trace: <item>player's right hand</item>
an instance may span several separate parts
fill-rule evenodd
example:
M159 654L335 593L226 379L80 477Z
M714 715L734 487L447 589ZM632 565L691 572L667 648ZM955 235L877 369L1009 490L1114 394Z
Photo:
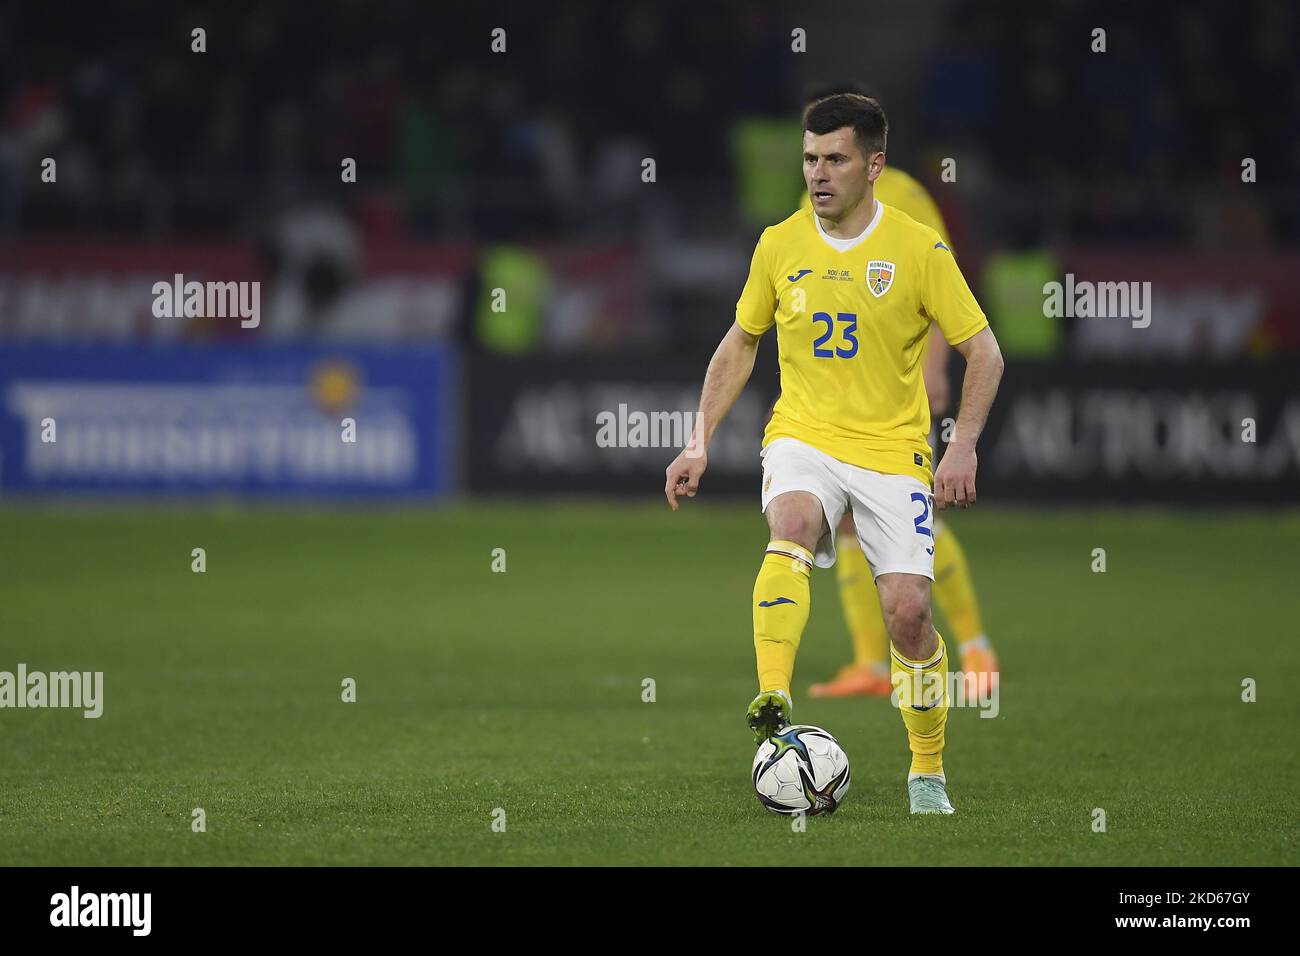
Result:
M674 511L678 510L677 496L694 497L698 489L699 481L707 467L707 450L693 442L682 450L666 470L665 494L669 504Z

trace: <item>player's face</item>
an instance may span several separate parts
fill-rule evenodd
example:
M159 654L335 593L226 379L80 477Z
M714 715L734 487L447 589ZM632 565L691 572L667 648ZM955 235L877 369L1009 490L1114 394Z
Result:
M838 221L856 209L865 197L870 184L878 175L884 160L884 153L877 153L869 158L863 154L851 127L844 127L821 135L804 130L803 159L803 173L813 207L818 216L831 221Z

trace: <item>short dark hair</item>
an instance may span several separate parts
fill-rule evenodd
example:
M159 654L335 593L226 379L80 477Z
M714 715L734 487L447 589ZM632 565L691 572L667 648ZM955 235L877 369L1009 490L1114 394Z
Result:
M814 101L805 108L803 115L803 129L818 135L823 135L844 127L851 127L864 156L868 158L875 153L885 151L888 131L888 123L881 105L873 98L855 93L838 93Z
M816 101L836 94L851 93L866 96L874 99L883 106L884 98L878 89L863 81L851 79L828 80L819 79L808 82L803 89L802 101L806 106Z

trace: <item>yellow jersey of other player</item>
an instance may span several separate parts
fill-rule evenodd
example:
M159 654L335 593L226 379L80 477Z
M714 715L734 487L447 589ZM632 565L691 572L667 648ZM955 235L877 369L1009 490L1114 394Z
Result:
M875 213L864 231L852 240L827 236L812 209L803 209L763 233L753 255L749 276L736 308L736 323L755 336L776 324L782 393L764 435L764 447L779 437L792 437L847 463L886 474L907 474L931 483L930 418L921 367L929 325L936 321L947 341L955 346L989 325L940 233L877 198Z

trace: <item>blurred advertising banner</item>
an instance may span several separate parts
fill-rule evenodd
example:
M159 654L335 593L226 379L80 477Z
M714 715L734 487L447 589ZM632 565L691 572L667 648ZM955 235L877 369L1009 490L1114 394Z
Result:
M697 364L665 364L657 362L502 359L477 356L470 363L468 442L470 489L476 491L589 492L652 496L663 488L665 468L689 439L698 405L703 368ZM761 474L759 456L762 429L777 392L777 378L770 359L761 353L756 371L711 444L706 482L709 492L740 493L756 490Z
M1138 502L1232 506L1300 500L1300 398L1296 363L1261 363L1202 366L1155 363L1121 364L1011 363L979 448L981 500L1003 504L1023 501ZM596 492L654 498L662 489L664 469L690 437L704 368L694 365L481 359L470 366L469 481L472 491ZM761 432L779 383L761 349L759 367L709 448L709 469L701 487L712 493L758 495ZM959 358L951 371L960 376Z
M310 219L300 224L285 222L259 247L233 242L123 243L71 242L0 245L0 340L39 341L201 341L313 339L378 342L446 337L453 332L472 255L466 247L380 245L364 249L359 239L331 220Z
M392 351L306 347L0 346L0 491L17 492L108 494L228 493L276 496L425 496L445 493L453 487L456 415L455 353L443 347Z
M179 276L182 293L186 282L209 282L258 284L259 324L266 305L262 298L264 271L252 249L237 243L180 242L174 243L81 241L39 242L0 244L0 340L17 341L170 341L237 337L243 330L234 308L210 309L206 295L188 302L159 294L158 283L174 288Z
M624 347L652 336L655 330L645 319L648 297L642 264L633 248L617 245L554 245L539 249L521 246L363 240L352 225L324 212L283 216L258 245L233 242L0 242L0 341L206 342L315 340L336 343L387 343L455 340L479 313L518 321L533 311L535 328L522 344L531 349L570 350ZM510 311L490 308L497 286L511 288Z
M1064 301L1060 303L1073 332L1070 338L1072 354L1081 358L1130 360L1136 357L1186 360L1257 358L1300 353L1300 255L1271 253L1219 255L1147 252L1117 253L1070 251L1063 259L1067 273L1061 282ZM1122 293L1127 286L1135 292L1123 317L1107 317L1102 294L1117 288ZM1092 291L1099 293L1089 315L1084 298Z
M1130 363L1009 363L979 449L979 492L991 500L1063 500L1228 506L1300 501L1300 362L1277 362L1214 364Z

